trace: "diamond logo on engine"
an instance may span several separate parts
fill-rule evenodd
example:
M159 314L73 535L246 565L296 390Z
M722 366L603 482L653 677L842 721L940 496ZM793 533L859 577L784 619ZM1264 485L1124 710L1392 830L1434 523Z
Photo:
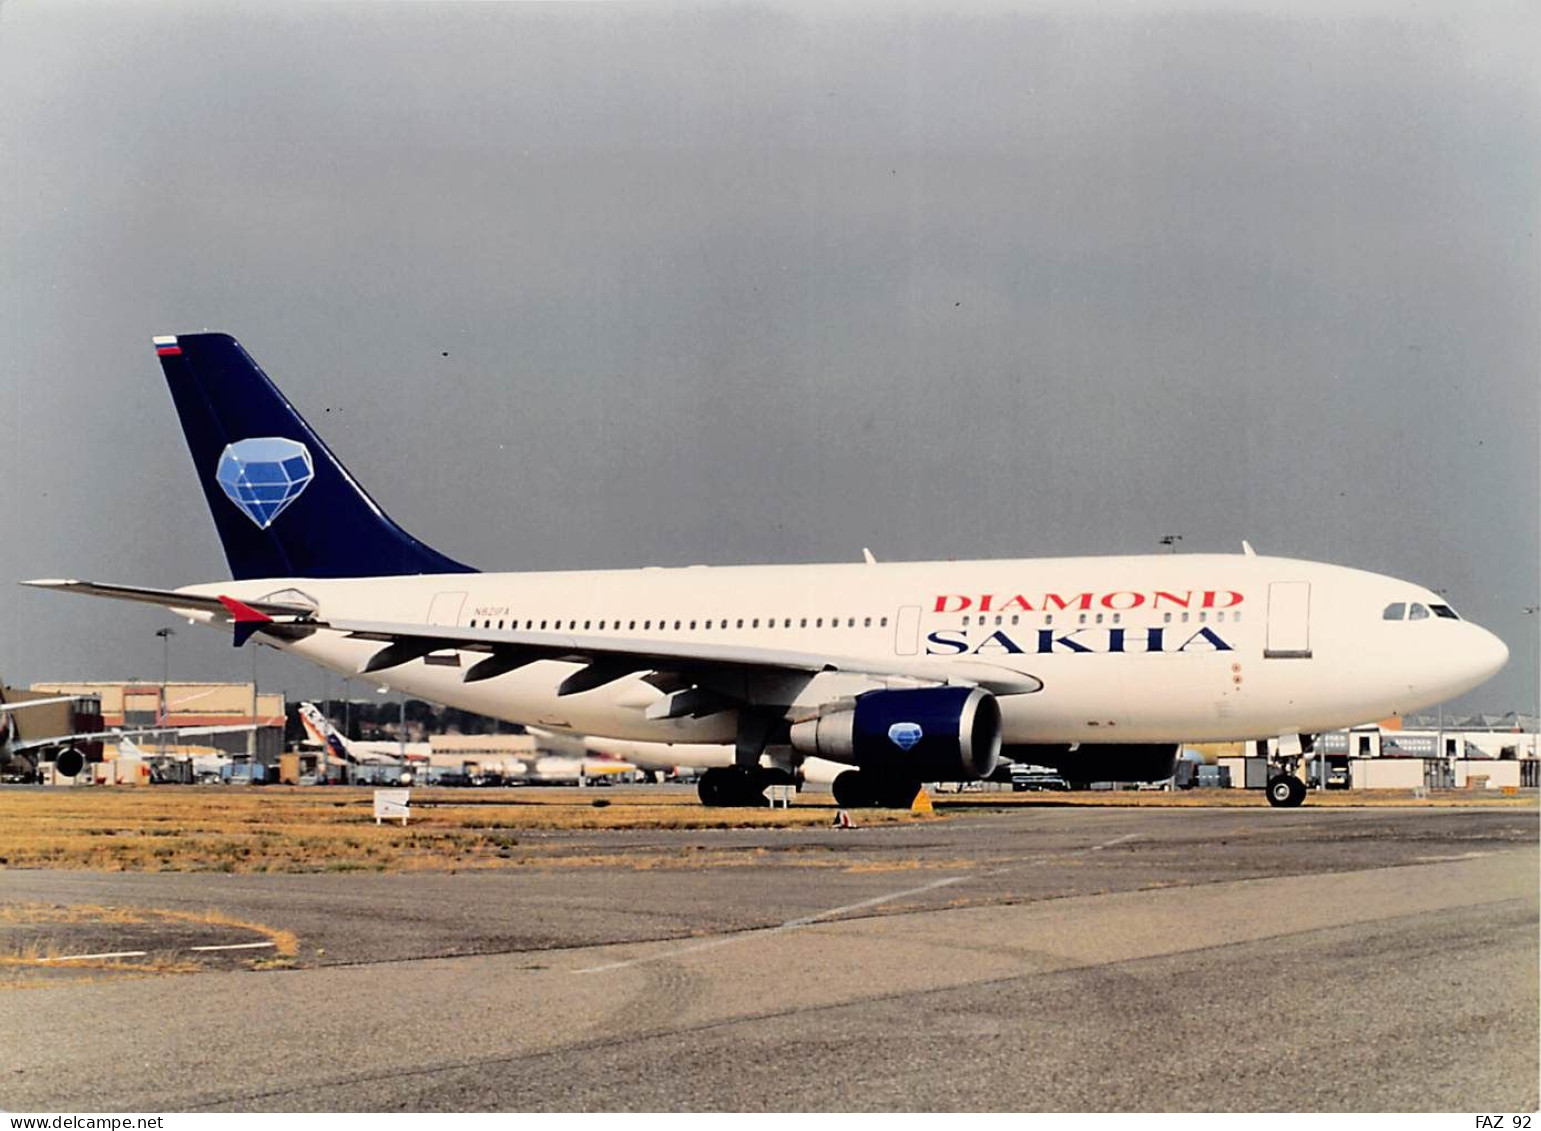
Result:
M312 458L307 448L297 441L279 437L248 438L225 446L219 461L215 477L226 496L261 529L267 529L278 516L299 497L314 477Z
M891 725L888 730L888 736L891 741L902 750L908 751L920 742L923 737L923 731L919 724L911 722L899 722Z

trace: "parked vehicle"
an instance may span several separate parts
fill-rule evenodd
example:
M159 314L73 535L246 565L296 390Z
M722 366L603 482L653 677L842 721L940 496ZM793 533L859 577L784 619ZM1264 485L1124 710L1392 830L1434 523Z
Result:
M1016 763L1011 766L1010 780L1014 792L1035 791L1065 791L1070 788L1068 783L1058 772L1044 767Z

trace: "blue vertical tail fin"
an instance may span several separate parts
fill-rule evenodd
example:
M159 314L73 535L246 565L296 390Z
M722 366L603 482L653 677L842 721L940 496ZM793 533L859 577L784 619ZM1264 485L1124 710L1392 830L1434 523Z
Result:
M475 572L415 539L391 520L375 503L235 339L219 332L154 338L156 349L234 579L297 577L328 578Z

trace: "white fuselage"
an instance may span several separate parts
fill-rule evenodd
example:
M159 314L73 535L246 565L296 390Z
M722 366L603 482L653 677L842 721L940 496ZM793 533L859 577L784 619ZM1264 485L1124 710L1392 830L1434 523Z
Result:
M326 619L485 627L688 644L732 643L845 657L959 659L1036 676L1042 691L1000 697L1005 744L1149 743L1257 738L1338 728L1420 709L1468 691L1501 667L1508 652L1497 638L1474 624L1444 616L1387 621L1382 613L1392 603L1440 604L1434 592L1393 578L1325 564L1249 555L1163 555L1105 558L652 569L596 572L488 573L333 580L270 579L191 586L184 591L256 600L285 590L306 593ZM482 682L461 682L476 654L447 652L376 672L371 678L398 690L497 718L564 731L648 742L715 744L735 741L735 713L652 721L645 711L664 694L636 675L578 694L558 697L557 686L580 666L545 660ZM333 670L354 674L381 645L324 631L281 646ZM787 715L894 682L844 673L814 675Z

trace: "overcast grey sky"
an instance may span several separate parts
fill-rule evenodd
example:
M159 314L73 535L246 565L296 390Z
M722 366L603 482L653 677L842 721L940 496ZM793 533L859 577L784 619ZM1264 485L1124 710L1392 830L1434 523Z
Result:
M213 328L236 334L398 522L439 549L483 568L529 569L857 559L862 545L889 559L1147 552L1172 531L1189 552L1240 547L1369 568L1433 586L1511 645L1511 666L1461 706L1533 710L1537 695L1538 565L1541 132L1540 21L1532 4L1272 4L936 6L232 5L6 3L0 11L2 490L0 494L0 675L7 679L159 677L162 613L21 590L12 579L60 575L168 586L227 575L152 349L151 334ZM222 634L185 628L173 641L173 675L244 678L250 666ZM265 652L264 683L318 695L319 670Z

